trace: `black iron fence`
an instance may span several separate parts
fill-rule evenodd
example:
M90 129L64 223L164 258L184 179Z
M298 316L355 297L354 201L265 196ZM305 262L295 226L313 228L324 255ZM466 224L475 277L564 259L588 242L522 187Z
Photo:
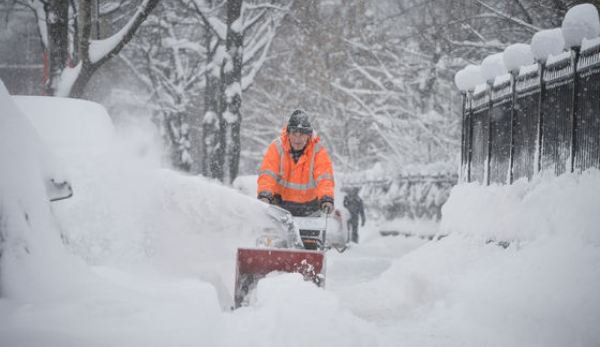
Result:
M591 168L600 168L600 43L577 51L569 51L544 63L522 68L519 73L497 78L493 85L477 87L475 91L464 95L461 165L461 180L468 182L476 181L483 184L498 183L511 183L520 178L530 179L539 171L550 171L557 175L567 172L578 172Z

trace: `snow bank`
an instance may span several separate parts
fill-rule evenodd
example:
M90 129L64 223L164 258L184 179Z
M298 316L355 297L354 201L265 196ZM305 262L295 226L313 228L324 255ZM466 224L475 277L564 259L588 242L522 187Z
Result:
M391 345L401 340L408 345L499 346L559 346L570 345L591 346L600 344L600 334L595 326L600 319L600 300L596 294L600 284L600 217L597 212L600 201L600 171L592 170L579 175L572 175L536 177L532 182L519 181L511 186L481 186L477 184L464 184L455 187L445 207L440 230L447 237L426 244L393 261L390 267L375 279L340 291L341 300L361 317L373 317L385 323L380 331L381 345ZM491 239L513 241L507 249L486 241Z
M460 233L483 239L529 241L553 235L558 235L581 239L597 246L600 245L600 215L597 211L600 204L600 171L590 170L580 174L568 174L557 177L551 175L539 176L530 182L520 180L512 185L503 186L493 185L487 187L474 183L455 186L448 201L442 210L443 214L441 229L443 233Z
M419 248L399 259L379 278L344 294L352 302L362 302L356 309L361 315L390 320L389 328L382 331L383 345L392 345L401 339L408 345L497 346L563 346L567 345L594 346L600 342L600 334L595 327L600 318L600 300L596 294L600 281L600 253L598 247L570 238L551 238L519 247L504 249L493 244L486 244L462 235L455 234Z
M259 282L252 305L237 310L227 318L230 335L224 337L220 344L235 346L242 340L244 346L304 346L308 344L312 346L376 346L378 338L374 325L356 317L348 309L343 306L333 293L318 288L311 283L305 282L300 274L273 274Z

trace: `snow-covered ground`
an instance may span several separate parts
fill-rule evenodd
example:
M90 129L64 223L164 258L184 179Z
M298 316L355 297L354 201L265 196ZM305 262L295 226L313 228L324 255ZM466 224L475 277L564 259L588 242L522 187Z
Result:
M160 151L146 138L113 131L103 109L90 102L62 99L10 98L0 83L0 235L2 255L0 313L0 346L227 346L600 346L600 213L600 173L596 171L559 177L538 177L532 183L519 182L510 187L467 185L456 186L445 208L441 225L399 222L395 225L380 225L369 220L360 237L364 241L341 254L331 250L327 255L327 288L318 288L294 274L273 274L260 282L251 305L231 312L236 247L252 245L256 231L268 221L261 202L204 178L182 175L160 166ZM41 180L51 171L69 178L75 191L74 198L48 204ZM414 237L381 237L377 231L382 228L409 229L412 233L448 235L435 241ZM46 148L54 152L53 165L39 163L48 156ZM510 241L508 248L500 247L497 241ZM26 111L33 127L19 110Z

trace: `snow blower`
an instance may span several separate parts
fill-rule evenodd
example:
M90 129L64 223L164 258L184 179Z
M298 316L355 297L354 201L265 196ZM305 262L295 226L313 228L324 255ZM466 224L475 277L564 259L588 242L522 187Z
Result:
M330 246L327 241L327 230L333 231L334 235L342 234L343 227L338 218L332 218L328 216L294 217L286 210L270 205L267 213L271 219L276 222L277 228L265 228L257 240L257 245L253 248L239 248L237 252L234 300L235 308L247 305L249 301L249 295L256 286L259 280L272 272L292 272L302 274L305 280L310 281L323 288L325 282L325 250Z

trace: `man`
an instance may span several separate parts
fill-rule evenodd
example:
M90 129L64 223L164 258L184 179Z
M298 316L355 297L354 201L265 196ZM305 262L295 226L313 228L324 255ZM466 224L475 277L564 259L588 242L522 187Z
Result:
M364 226L366 220L364 211L364 207L362 199L358 195L359 188L352 188L349 192L344 198L344 207L346 207L350 213L350 218L348 221L348 228L352 230L351 241L358 244L358 216L360 213L361 221L361 226Z
M327 214L332 213L334 208L334 184L332 164L327 151L321 143L319 138L314 132L307 114L301 110L295 110L291 115L286 126L279 137L270 144L263 159L258 178L258 198L266 203L278 205L287 210L294 216L309 216L320 210Z

